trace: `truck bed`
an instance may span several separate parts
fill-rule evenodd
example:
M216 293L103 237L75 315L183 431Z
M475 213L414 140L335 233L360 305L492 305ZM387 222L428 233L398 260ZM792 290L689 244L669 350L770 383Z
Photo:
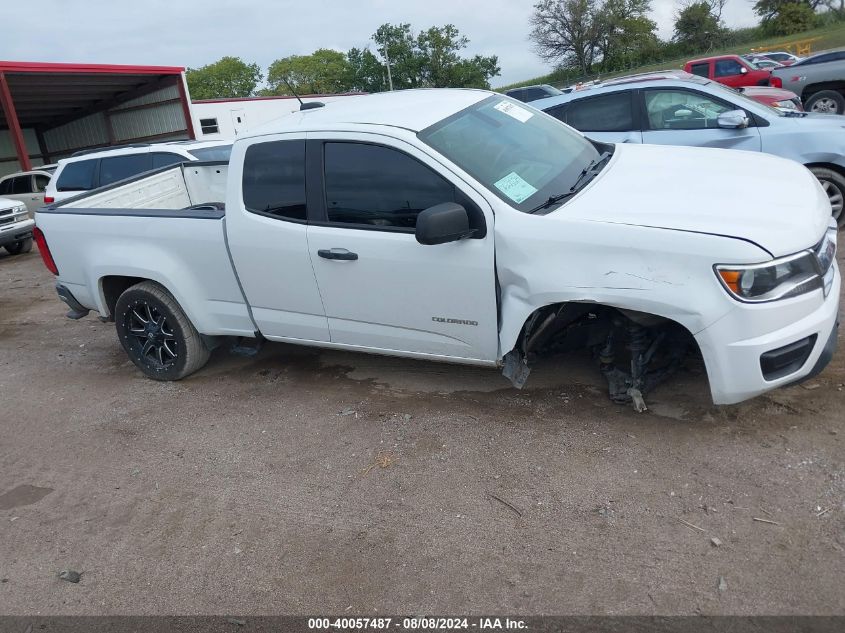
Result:
M131 178L43 208L36 213L36 224L44 233L59 271L58 282L66 287L81 305L108 317L110 312L104 291L104 280L117 277L150 279L158 282L170 291L200 331L212 335L250 336L255 331L234 270L226 243L224 206L227 166L221 163L183 163Z

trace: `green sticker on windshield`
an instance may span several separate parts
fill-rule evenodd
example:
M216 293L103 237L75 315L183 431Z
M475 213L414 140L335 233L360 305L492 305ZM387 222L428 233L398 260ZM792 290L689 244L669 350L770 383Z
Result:
M493 184L494 186L516 203L521 203L535 193L537 189L524 180L516 172L512 172Z

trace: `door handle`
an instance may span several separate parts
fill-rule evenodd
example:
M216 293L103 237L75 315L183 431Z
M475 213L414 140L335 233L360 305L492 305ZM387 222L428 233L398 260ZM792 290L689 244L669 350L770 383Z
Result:
M334 248L330 249L322 249L318 250L318 255L323 258L327 259L353 261L358 259L358 254L342 248Z

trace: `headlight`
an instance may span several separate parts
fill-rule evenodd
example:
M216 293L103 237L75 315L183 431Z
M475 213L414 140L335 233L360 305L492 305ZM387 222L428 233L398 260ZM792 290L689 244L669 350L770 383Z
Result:
M816 255L808 250L797 254L754 265L716 265L715 270L724 287L737 299L744 302L765 302L797 296L823 287L822 277Z
M785 110L798 110L797 105L791 100L783 100L772 103L774 107Z

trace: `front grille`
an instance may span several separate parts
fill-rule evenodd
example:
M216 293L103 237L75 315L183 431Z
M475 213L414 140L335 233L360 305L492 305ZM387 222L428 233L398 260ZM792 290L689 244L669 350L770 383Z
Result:
M7 216L5 217L0 217L0 226L10 224L14 222L15 218L11 216Z

